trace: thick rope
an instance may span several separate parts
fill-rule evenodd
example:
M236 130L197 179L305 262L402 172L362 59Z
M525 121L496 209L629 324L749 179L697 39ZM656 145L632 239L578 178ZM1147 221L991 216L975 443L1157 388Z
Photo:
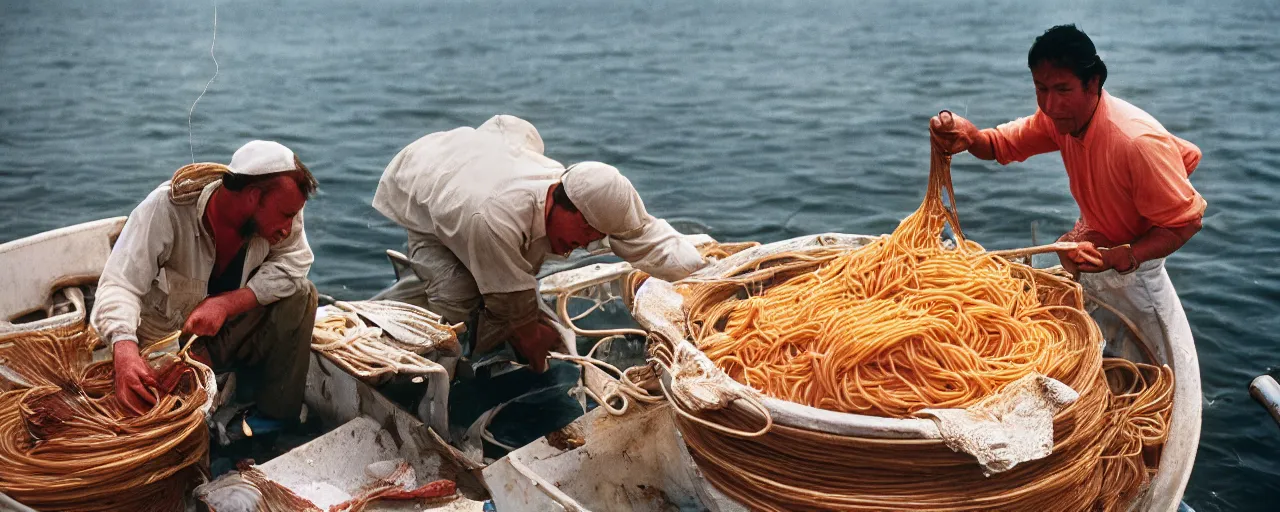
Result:
M0 354L5 372L0 372L0 380L8 380L9 391L0 396L0 491L31 507L44 510L106 511L111 510L183 510L184 494L205 470L201 461L209 448L204 408L207 403L207 368L189 358L167 358L156 374L159 385L158 402L142 416L130 415L115 398L111 360L90 364L89 335L82 332L79 336L58 338L46 333L27 333L3 341L13 343Z
M214 182L219 181L227 174L231 172L228 166L217 163L206 162L190 164L178 169L171 179L170 200L175 204L192 204L196 202L205 187Z
M552 352L548 355L549 359L563 360L577 364L581 367L582 376L578 387L613 416L621 416L628 412L632 403L653 404L664 400L663 396L651 393L643 384L652 379L656 379L656 375L651 372L646 373L643 366L632 368L624 371L609 363L590 356L579 356ZM593 389L589 382L603 382L603 389ZM588 379L588 372L597 374L597 379Z
M337 311L315 322L311 348L351 374L365 381L379 384L394 375L420 376L445 372L445 368L416 353L382 341L383 331L376 327L368 327L356 313L348 311Z

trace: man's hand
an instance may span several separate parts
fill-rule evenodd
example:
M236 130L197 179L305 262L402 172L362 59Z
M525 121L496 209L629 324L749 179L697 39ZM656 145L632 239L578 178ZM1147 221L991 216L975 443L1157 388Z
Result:
M1077 265L1068 253L1070 251L1056 251L1061 265L1073 278L1079 278L1080 270Z
M932 145L944 154L950 155L970 150L971 146L984 141L980 131L973 123L948 111L944 111L930 119L930 132Z
M1135 268L1132 250L1129 245L1125 245L1109 248L1097 248L1094 243L1086 241L1078 242L1078 248L1067 252L1067 255L1079 270L1083 272L1095 273L1113 269L1119 272L1127 272Z
M155 390L158 386L149 366L140 354L136 341L130 340L122 340L115 343L113 347L114 387L117 399L124 407L128 411L138 415L144 414L153 406L158 398L148 388Z
M561 338L557 329L538 318L515 328L512 343L513 348L521 355L527 359L532 370L536 373L544 373L548 367L547 357L550 350L561 342Z
M1072 230L1061 236L1057 241L1078 243L1076 250L1058 251L1058 256L1063 267L1074 277L1078 277L1081 271L1092 272L1099 272L1106 269L1094 270L1105 266L1105 260L1099 247L1107 247L1115 245L1098 232L1088 227L1083 220L1078 220Z
M184 333L208 337L215 336L220 330L230 314L229 306L221 295L204 298L188 316L182 329Z
M253 291L248 288L242 288L230 292L208 297L198 304L188 316L182 330L188 334L194 334L205 337L214 336L218 333L228 319L233 318L254 308L260 306Z

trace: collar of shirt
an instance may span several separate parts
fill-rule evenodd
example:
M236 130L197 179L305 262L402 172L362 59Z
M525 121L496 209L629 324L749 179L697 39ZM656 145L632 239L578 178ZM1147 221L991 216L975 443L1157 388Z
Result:
M535 216L531 224L532 225L530 243L546 236L546 204L548 191L554 183L550 183L543 187L538 187L535 191L540 191L535 194L536 197L534 202L535 206L534 210Z
M524 156L537 164L542 170L526 190L531 190L534 196L533 218L531 219L529 237L525 249L527 250L539 241L547 236L546 218L546 210L549 187L561 182L560 177L565 172L565 167L558 162L534 151L525 151Z
M1110 99L1109 93L1104 89L1101 93L1097 106L1090 120L1083 138L1070 137L1086 148L1092 146L1099 136L1096 134L1103 129L1101 127L1106 121L1110 111L1109 105Z
M212 242L213 238L204 225L204 215L212 195L221 185L221 180L216 180L205 186L200 195L196 205L197 220L198 230L196 234L197 239L203 237Z

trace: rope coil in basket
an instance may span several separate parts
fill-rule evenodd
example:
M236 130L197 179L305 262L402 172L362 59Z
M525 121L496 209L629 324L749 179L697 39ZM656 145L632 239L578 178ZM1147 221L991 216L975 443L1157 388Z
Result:
M208 430L205 423L213 386L211 369L188 357L163 356L152 361L159 387L157 404L140 417L127 413L114 397L112 360L91 363L90 347L98 341L82 327L77 334L56 336L46 332L31 332L0 339L0 391L0 398L0 491L31 507L42 510L109 511L120 510L184 511L184 494L206 470L201 462L208 450Z
M1156 468L1148 463L1166 439L1174 379L1170 369L1101 358L1101 335L1084 310L1080 286L1062 276L1012 263L963 238L956 213L942 203L942 191L951 192L949 157L934 153L925 202L892 233L858 248L827 246L770 253L723 268L720 274L699 273L675 285L684 299L685 333L690 338L656 346L652 355L672 374L672 387L663 389L680 414L676 421L702 473L721 491L753 509L930 510L1118 510L1137 497ZM753 395L759 394L830 411L907 419L926 408L961 408L975 404L1033 371L1056 379L1079 393L1079 399L1053 416L1053 453L988 478L969 454L953 452L941 439L894 439L839 435L773 422L767 408L762 414ZM706 368L688 374L695 359L713 364L718 375L735 381L718 388L732 391L718 407L695 406L688 378L717 384ZM948 222L960 237L954 249L944 247L939 235ZM1112 390L1107 379L1126 385Z

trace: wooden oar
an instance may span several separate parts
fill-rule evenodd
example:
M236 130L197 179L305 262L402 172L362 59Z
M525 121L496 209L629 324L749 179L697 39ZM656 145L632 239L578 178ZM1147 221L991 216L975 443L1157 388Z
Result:
M989 254L1000 256L1006 259L1011 259L1033 255L1053 252L1073 250L1077 248L1078 244L1074 242L1055 242L1055 243L1024 248L992 251ZM1101 264L1101 262L1096 262L1096 264Z

